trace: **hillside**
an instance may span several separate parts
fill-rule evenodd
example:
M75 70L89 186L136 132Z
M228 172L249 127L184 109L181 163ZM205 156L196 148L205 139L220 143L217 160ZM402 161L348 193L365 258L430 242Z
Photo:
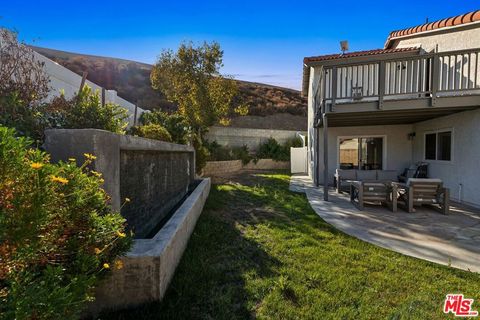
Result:
M128 60L73 53L38 47L31 47L37 52L81 75L84 70L88 72L88 79L108 89L116 90L120 96L134 103L138 102L140 107L147 109L159 108L169 111L175 110L176 106L166 100L162 94L152 89L150 83L150 73L152 66L148 64ZM301 97L299 91L263 84L236 80L240 91L236 103L246 103L249 107L249 116L270 116L280 114L287 114L295 116L292 121L299 124L286 124L289 128L292 126L297 127L302 124L306 115L306 100ZM268 124L269 127L276 126L273 124Z

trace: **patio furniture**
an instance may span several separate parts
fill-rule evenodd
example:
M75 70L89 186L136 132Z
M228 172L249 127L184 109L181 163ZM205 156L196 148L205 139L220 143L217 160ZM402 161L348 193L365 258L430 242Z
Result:
M366 202L384 204L388 206L393 212L397 212L397 194L396 185L391 183L378 181L353 181L350 185L350 199L351 203L355 205L359 210L363 210Z
M401 174L403 175L398 176L398 182L402 182L406 183L409 178L428 178L428 163L424 162L419 162L417 163L412 165L408 168L405 168L403 173Z
M397 181L397 177L398 173L396 170L374 170L340 169L336 169L336 172L334 176L334 184L338 193L342 192L342 190L350 191L350 186L352 182L357 181L380 181L384 182L393 181Z
M411 213L416 211L414 206L423 205L430 205L444 214L449 214L449 189L444 187L443 186L443 182L439 179L429 179L409 178L406 184L400 183L393 183L396 185L398 196L398 205L402 205L407 211Z

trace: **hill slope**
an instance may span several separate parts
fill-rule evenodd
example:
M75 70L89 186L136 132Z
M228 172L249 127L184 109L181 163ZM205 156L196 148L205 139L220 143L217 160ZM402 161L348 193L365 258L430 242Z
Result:
M108 89L116 90L120 96L134 103L138 102L140 107L147 109L159 108L169 111L175 110L176 106L172 103L168 102L162 94L152 89L150 83L150 72L153 65L128 60L73 53L38 47L31 47L37 52L67 68L79 74L88 71L88 79ZM235 80L238 84L239 90L238 103L248 103L250 116L268 116L280 114L288 114L301 117L292 118L302 118L306 116L306 100L300 96L300 92L292 89L278 87L264 84Z

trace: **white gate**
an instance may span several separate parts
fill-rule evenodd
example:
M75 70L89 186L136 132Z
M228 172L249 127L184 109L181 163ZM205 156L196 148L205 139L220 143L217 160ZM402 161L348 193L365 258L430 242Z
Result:
M292 147L290 148L291 162L291 173L307 173L307 147Z

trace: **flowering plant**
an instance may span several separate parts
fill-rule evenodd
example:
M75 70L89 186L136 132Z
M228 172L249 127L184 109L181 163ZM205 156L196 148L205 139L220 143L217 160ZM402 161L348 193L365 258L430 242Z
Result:
M93 299L93 290L99 278L105 274L123 266L118 258L128 250L131 244L131 235L125 232L125 219L118 213L111 210L108 196L101 187L103 181L100 173L94 172L88 168L95 156L86 154L84 164L78 167L75 159L55 164L49 163L49 156L44 152L29 147L31 142L27 139L15 137L14 130L0 126L0 319L68 319L77 318L83 309L85 302Z

